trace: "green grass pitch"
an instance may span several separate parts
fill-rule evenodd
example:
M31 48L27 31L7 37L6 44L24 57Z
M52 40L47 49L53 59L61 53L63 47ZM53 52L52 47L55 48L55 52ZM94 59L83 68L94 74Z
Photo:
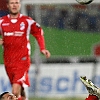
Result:
M46 48L51 52L51 57L60 56L60 57L63 56L67 57L72 56L93 56L93 46L98 43L100 43L100 34L98 33L93 33L85 32L77 31L69 30L65 29L67 30L62 30L54 28L43 27L46 44ZM31 51L32 53L31 52L32 56L33 56L35 48L35 39L31 36L30 35L31 45L31 49L32 47ZM3 63L3 59L2 54L3 56L2 46L0 46L0 63Z
M73 98L62 98L58 97L60 98L31 98L28 100L85 100L85 98L75 98L77 97Z

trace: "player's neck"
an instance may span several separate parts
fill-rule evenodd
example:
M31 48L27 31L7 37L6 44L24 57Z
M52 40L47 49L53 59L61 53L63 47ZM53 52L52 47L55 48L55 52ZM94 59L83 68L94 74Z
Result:
M14 17L14 19L19 17L20 14L19 13L15 15L14 14L10 14L10 18L13 19Z

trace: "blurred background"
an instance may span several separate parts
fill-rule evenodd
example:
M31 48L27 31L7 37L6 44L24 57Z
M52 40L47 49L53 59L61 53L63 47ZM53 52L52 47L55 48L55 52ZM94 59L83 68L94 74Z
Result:
M87 76L87 78L91 79L99 88L100 86L100 1L96 0L94 0L91 4L87 5L82 5L78 4L75 0L54 0L23 0L21 1L22 5L21 12L22 13L31 17L39 23L42 27L44 31L45 40L47 49L51 52L51 58L47 59L45 59L45 57L40 54L38 46L35 40L32 36L30 36L31 46L31 60L32 62L29 74L30 76L31 85L29 89L26 89L28 97L33 100L38 100L36 98L40 99L49 100L61 100L81 100L79 99L84 100L84 99L88 94L88 93L84 86L81 82L79 78L81 77L79 76ZM9 81L5 73L2 55L3 57L2 47L0 47L0 92L7 91L11 91L11 87L10 86ZM4 15L8 14L8 11L6 5L6 0L0 0L0 17L4 16Z

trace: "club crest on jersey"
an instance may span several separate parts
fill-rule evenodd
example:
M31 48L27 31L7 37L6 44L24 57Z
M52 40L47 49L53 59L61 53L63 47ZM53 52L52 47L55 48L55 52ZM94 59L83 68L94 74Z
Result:
M20 30L24 30L25 29L25 25L24 22L21 22L20 26Z

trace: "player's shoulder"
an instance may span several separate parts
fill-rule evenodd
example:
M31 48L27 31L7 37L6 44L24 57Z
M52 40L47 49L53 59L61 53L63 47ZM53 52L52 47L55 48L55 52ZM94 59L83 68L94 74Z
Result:
M26 15L22 15L22 18L26 19L33 20L31 17Z
M21 20L21 21L25 21L30 24L31 24L31 25L36 23L37 22L30 17L25 15L22 15Z
M7 20L7 14L6 16L0 17L0 24L5 21Z
M7 19L7 15L0 17L0 20Z

